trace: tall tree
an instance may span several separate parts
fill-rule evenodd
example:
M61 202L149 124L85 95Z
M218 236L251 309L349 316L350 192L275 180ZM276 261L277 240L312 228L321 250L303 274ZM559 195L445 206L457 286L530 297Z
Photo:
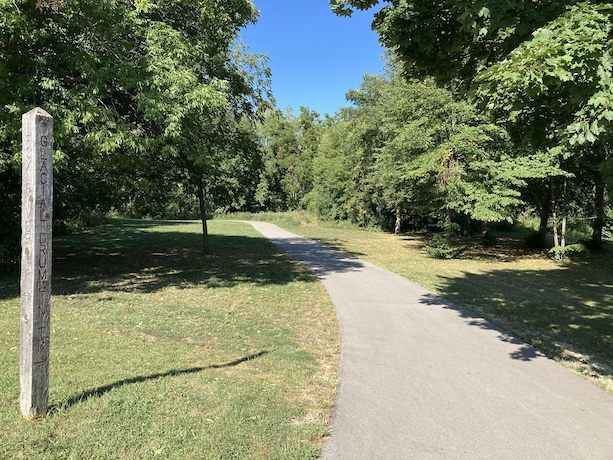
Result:
M371 170L373 155L373 147L372 138L373 128L364 112L354 109L344 109L333 119L329 120L313 162L314 178L314 188L306 197L307 207L325 219L349 220L362 225L370 224L374 216L372 196L372 191L368 180Z
M593 194L596 213L601 217L604 213L603 205L604 183L597 166L606 159L606 146L610 139L609 133L613 125L613 50L611 36L613 25L611 6L583 3L569 7L566 12L534 32L532 39L521 44L504 59L485 70L477 78L477 95L483 106L498 119L507 124L512 131L535 146L547 148L552 153L563 152L564 161L560 163L577 185L582 174L569 168L580 163L590 170L594 179L587 183L586 194ZM593 219L593 240L595 247L602 244L602 218ZM564 199L560 218L563 226L570 208ZM555 238L556 245L564 246L563 241ZM569 179L563 179L566 188Z
M118 175L127 176L143 157L160 164L173 165L176 180L189 180L196 187L214 172L226 173L232 169L207 169L212 153L249 144L235 139L246 139L244 120L255 118L258 108L270 98L268 70L262 57L249 55L237 43L240 29L257 18L257 11L250 0L148 1L124 2L117 0L99 3L88 0L69 2L56 1L4 0L0 2L0 55L0 101L7 111L0 113L0 167L5 174L16 175L19 158L19 117L33 105L40 105L56 118L55 141L56 165L70 172L56 177L69 179L82 178L85 171L95 169L97 177L110 183L117 182ZM108 191L107 202L116 199L116 189L100 187L89 178L89 182L100 200L103 191ZM69 191L73 185L59 183L57 189ZM82 192L87 186L80 181L78 187ZM226 134L233 139L227 143Z
M402 218L403 211L426 215L424 207L429 208L429 214L436 217L436 209L444 211L440 218L449 221L452 212L486 223L511 220L515 211L522 203L520 190L526 185L525 179L534 176L541 166L531 157L518 159L508 136L504 130L490 123L465 101L456 101L449 91L439 88L431 81L417 81L407 82L395 76L389 83L382 99L384 118L383 130L387 133L388 141L379 151L374 170L379 176L377 182L386 196L395 200L397 220Z
M259 184L258 193L260 204L276 210L298 209L304 206L303 199L311 190L313 186L313 159L318 147L322 131L322 123L317 112L311 110L306 107L300 107L300 112L298 116L293 115L290 107L284 112L277 110L268 111L262 132L265 152L265 167Z
M548 163L556 160L560 148L573 153L567 144L605 143L613 121L613 62L611 41L612 7L607 1L547 0L532 2L516 0L502 3L489 0L443 1L433 3L417 0L393 0L385 2L382 10L375 15L373 27L379 34L381 42L396 53L410 75L423 74L435 76L439 82L459 81L463 90L471 89L484 109L506 125L514 139L543 155L549 153ZM364 9L381 2L377 0L331 0L332 8L339 14L350 15L353 8ZM540 208L546 212L551 206L545 205ZM596 154L592 161L599 161L600 155Z
M0 105L3 109L0 113L0 170L2 174L2 187L6 192L7 202L2 203L18 215L19 201L18 180L20 168L21 115L37 104L54 116L54 165L57 170L68 166L75 170L74 174L56 176L59 197L53 203L61 207L62 191L77 185L62 182L63 178L71 180L78 176L92 183L96 176L85 174L86 170L104 163L106 153L133 142L139 142L143 131L134 120L135 94L138 88L143 66L142 55L139 51L141 37L135 33L138 27L138 16L134 8L125 3L112 1L103 3L84 0L74 2L14 0L0 2ZM0 245L12 246L19 234L10 222L1 226ZM98 190L100 199L106 189L100 186ZM84 204L83 195L79 204Z
M164 15L159 8L152 8L149 13L152 18L150 45L147 54L153 79L150 91L143 93L143 102L148 118L165 129L158 139L161 150L167 157L175 160L178 168L185 171L185 178L197 194L202 222L204 252L209 253L207 222L207 204L209 192L221 190L220 183L224 181L228 184L237 181L240 159L248 160L258 151L248 121L255 123L258 113L270 98L269 83L269 72L262 57L246 55L243 48L234 46L241 28L257 18L257 12L249 0L229 2L211 0L198 3L185 1L177 3Z
M570 5L586 5L583 0L540 0L533 2L514 0L499 2L488 0L443 0L432 2L421 0L329 0L333 10L338 15L351 16L354 9L365 10L382 3L382 8L375 14L372 26L377 32L383 45L394 52L412 74L418 73L436 77L441 83L459 79L469 84L480 71L503 59L521 44L532 39L532 35L535 31L564 14ZM588 2L595 5L608 5L607 0Z

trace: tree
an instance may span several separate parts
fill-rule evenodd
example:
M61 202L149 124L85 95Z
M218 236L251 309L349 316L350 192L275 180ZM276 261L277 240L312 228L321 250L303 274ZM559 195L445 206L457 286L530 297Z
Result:
M306 107L300 107L300 112L298 116L294 116L289 107L284 113L279 110L268 111L262 131L265 160L265 164L258 188L258 194L260 205L276 210L298 209L304 205L303 200L313 187L313 158L318 147L322 131L321 121L317 112L312 111Z
M517 159L508 135L504 130L490 123L465 101L456 101L450 91L437 87L433 81L408 81L393 73L388 80L381 80L378 84L381 96L378 100L382 136L385 141L375 152L371 180L379 204L392 210L396 217L396 232L400 231L401 221L410 216L425 216L449 223L453 213L486 223L512 219L515 209L522 204L520 189L526 185L525 178L535 175L535 163L532 158Z
M535 2L512 1L503 3L480 0L425 2L414 0L391 0L375 16L373 27L379 34L381 41L400 58L408 75L433 75L442 84L458 80L463 91L471 90L483 108L507 127L514 140L541 156L549 154L548 164L560 157L559 149L575 152L568 144L605 143L613 120L613 88L611 32L612 24L610 3L602 1L591 2L546 0ZM331 0L332 8L339 14L351 15L352 8L365 9L380 2L375 0ZM593 161L598 161L602 157L596 149L586 148L594 154ZM550 205L542 205L543 212L550 210ZM548 176L542 178L546 184L552 178Z
M382 3L382 9L375 14L372 26L377 32L383 45L392 50L410 73L436 77L439 82L447 83L459 79L468 85L480 71L503 59L521 44L530 40L535 31L564 14L569 6L585 4L580 0L541 0L534 2L515 0L496 2L489 0L442 0L434 2L419 0L329 0L333 10L337 15L351 16L354 9L365 10ZM591 4L606 5L607 1L596 1Z
M371 190L368 179L371 169L373 154L373 146L369 134L373 133L373 127L369 126L367 117L356 109L344 109L335 118L329 120L313 161L314 179L313 189L305 198L308 208L325 219L348 220L364 225L369 224L374 216Z
M595 186L594 205L598 217L594 219L593 243L596 247L602 244L604 182L597 167L606 159L606 145L610 138L608 134L613 125L613 57L610 37L613 26L610 5L597 5L586 3L570 7L564 14L535 31L532 39L521 44L505 59L484 70L477 78L478 85L477 95L483 107L535 146L547 148L552 152L565 152L562 166L577 165L584 156L590 158L581 169L589 169L594 178L588 189ZM565 198L561 210L562 228L566 223L568 206ZM554 238L554 242L564 248L564 239ZM569 179L563 179L563 190L567 189ZM571 178L581 174L567 170Z
M63 197L76 196L70 189L75 186L80 197L89 186L98 203L87 202L93 208L101 202L118 204L118 191L126 192L130 188L100 187L101 182L115 184L135 173L133 168L145 159L172 169L172 180L188 180L196 189L213 173L226 174L237 171L229 167L214 169L210 167L213 157L243 153L250 158L253 154L247 120L254 120L260 107L270 99L269 72L262 57L248 54L236 43L240 29L257 18L257 11L250 0L149 1L139 0L134 3L111 0L103 3L84 0L72 2L53 1L3 0L0 4L2 26L0 30L0 101L7 111L0 114L0 171L7 176L6 184L16 183L8 177L18 175L20 114L39 104L55 117L55 162L60 180L80 179L78 184L59 182L60 198L56 203L61 207ZM82 180L92 170L96 171L97 183ZM168 171L159 171L159 177L169 179ZM230 154L225 147L235 148Z
M57 174L56 190L60 192L76 185L62 182L63 177L71 180L87 168L86 164L100 165L110 151L139 140L140 130L131 115L142 67L142 55L133 51L138 48L140 38L134 34L139 21L135 9L122 2L96 2L85 0L77 2L0 1L0 105L3 109L0 113L0 171L6 198L6 216L19 214L19 177L21 154L21 115L38 104L54 116L54 165L57 171L68 166L75 170L74 174ZM18 247L19 232L10 224L2 225L0 247ZM62 193L53 203L61 207ZM88 183L92 184L92 177L83 174ZM105 188L100 187L98 191L101 198Z
M265 66L265 61L261 56L247 55L242 46L234 46L240 29L257 18L257 11L249 0L220 1L209 0L198 2L183 1L172 4L151 4L148 8L148 47L146 51L152 85L142 93L141 102L146 115L154 127L162 127L156 140L163 155L174 160L176 166L198 197L203 230L203 246L205 254L209 252L206 210L208 195L214 191L236 191L239 173L252 166L257 149L253 134L258 111L263 109L270 98L269 82L270 72Z
M613 60L611 36L613 25L611 14L613 7L584 3L578 6L573 6L564 14L535 31L532 39L521 44L504 59L482 71L477 78L478 87L477 95L483 106L496 117L521 128L524 135L528 134L533 144L554 146L566 141L572 144L594 143L598 137L611 130L613 118Z

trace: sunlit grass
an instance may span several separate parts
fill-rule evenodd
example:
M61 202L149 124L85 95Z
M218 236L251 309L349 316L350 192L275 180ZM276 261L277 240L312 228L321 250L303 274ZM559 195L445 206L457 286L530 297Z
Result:
M278 251L247 224L215 221L210 224L213 255L202 257L198 223L129 221L125 219L85 233L55 240L52 310L50 408L47 418L27 422L19 414L19 314L18 281L15 277L0 280L0 458L55 459L60 458L93 459L172 458L232 459L255 458L296 459L317 458L327 428L335 392L338 355L337 324L326 291L309 272Z

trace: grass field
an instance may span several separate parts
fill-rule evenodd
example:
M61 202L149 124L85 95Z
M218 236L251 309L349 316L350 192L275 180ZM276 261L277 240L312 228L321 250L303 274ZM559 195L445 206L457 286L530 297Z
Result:
M0 278L0 459L126 459L131 458L274 459L317 459L327 428L336 387L339 344L333 308L323 288L309 272L279 252L246 223L213 220L210 224L213 255L202 257L199 223L114 220L109 224L84 233L55 239L52 320L50 411L45 419L25 421L19 413L19 297L17 276ZM349 225L323 224L305 213L257 216L398 273L502 326L613 394L613 272L611 247L572 263L557 265L542 252L524 249L519 240L507 235L494 248L469 243L458 260L436 260L426 254L423 235L394 235L357 229Z
M94 230L54 240L50 391L50 411L45 419L25 421L19 413L19 307L18 276L0 278L0 459L317 459L327 428L335 392L339 348L335 315L325 290L310 273L279 252L246 223L214 221L210 223L212 255L202 257L198 223L116 220Z
M562 265L550 260L545 251L524 249L520 235L501 235L497 246L487 247L475 242L465 242L465 248L459 259L441 260L430 257L424 249L425 235L405 235L399 236L378 232L360 230L345 224L336 225L318 222L309 214L289 213L276 216L271 214L254 218L265 217L292 231L349 253L399 274L454 302L479 314L518 336L587 379L613 394L613 263L613 248L610 242L603 251L594 253Z

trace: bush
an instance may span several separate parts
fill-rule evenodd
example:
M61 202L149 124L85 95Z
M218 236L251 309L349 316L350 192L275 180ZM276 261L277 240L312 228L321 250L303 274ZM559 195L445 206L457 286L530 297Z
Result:
M448 237L456 237L460 235L461 229L460 225L454 222L450 223L445 223L443 226L443 230L444 234Z
M445 235L441 234L434 234L429 240L426 246L426 251L433 257L437 259L452 259L457 257L461 253L461 248L450 246Z
M483 233L481 241L483 245L488 246L494 246L497 244L498 240L494 233L490 231Z
M557 261L561 261L568 257L572 254L580 254L589 252L586 245L582 243L577 243L569 245L563 247L559 246L554 247L549 250L549 254Z
M531 234L524 237L524 243L527 248L538 249L543 248L545 247L545 243L542 237L539 233L535 231L535 232L531 233Z

